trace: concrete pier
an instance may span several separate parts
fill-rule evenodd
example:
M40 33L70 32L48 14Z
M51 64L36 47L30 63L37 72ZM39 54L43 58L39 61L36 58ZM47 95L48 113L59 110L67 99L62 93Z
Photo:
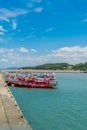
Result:
M1 74L0 75L0 130L32 130L32 129L25 119L21 111L20 110L20 109L11 92L7 86L6 87L6 83L5 83L3 78Z

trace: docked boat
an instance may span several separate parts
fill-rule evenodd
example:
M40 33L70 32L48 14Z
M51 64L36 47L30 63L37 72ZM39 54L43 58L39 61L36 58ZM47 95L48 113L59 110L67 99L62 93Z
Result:
M8 86L24 87L31 88L56 88L54 87L58 85L58 82L55 78L55 74L53 73L44 73L46 74L42 73L25 73L19 74L21 73L17 74L19 73L15 74L17 73L9 73L4 75L5 79L6 82Z

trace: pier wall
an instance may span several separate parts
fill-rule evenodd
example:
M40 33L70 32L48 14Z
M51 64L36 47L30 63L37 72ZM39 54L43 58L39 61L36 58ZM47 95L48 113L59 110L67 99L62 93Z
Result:
M6 84L1 74L0 75L0 130L32 130L31 126L28 124L21 111L17 103L10 90Z

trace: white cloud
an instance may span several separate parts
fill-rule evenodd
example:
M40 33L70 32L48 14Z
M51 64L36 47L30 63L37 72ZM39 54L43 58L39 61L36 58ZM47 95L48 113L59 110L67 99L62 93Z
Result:
M4 32L0 32L0 35L4 35Z
M14 49L7 49L8 52L14 52Z
M8 31L4 29L3 26L0 26L0 35L4 35L6 31L7 32Z
M51 31L54 29L52 27L45 30L48 31L46 32Z
M85 47L75 46L73 47L67 47L61 48L57 50L53 51L53 52L57 53L55 52L75 52L73 53L77 52L75 53L81 52L79 53L84 52L86 52L87 50L87 46Z
M8 22L10 21L7 16L4 16L4 15L0 13L0 20Z
M0 31L7 32L3 27L4 26L0 26Z
M87 46L85 47L75 46L73 47L67 47L61 48L57 50L54 50L49 54L41 56L41 54L39 57L39 54L36 58L36 56L31 57L27 56L21 57L21 63L25 64L22 62L26 61L26 65L27 64L31 63L35 65L35 64L39 65L37 64L52 63L58 62L56 63L64 62L72 64L74 64L82 62L86 62L87 60ZM19 57L18 59L20 59Z
M66 47L60 48L56 50L51 50L53 51L49 52L49 54L39 55L38 54L37 52L38 57L34 52L33 54L29 53L28 54L27 56L25 53L19 53L22 52L29 52L29 50L23 47L12 49L11 47L10 49L6 48L0 48L0 58L2 62L0 62L2 64L3 62L3 66L1 67L6 66L6 67L9 66L13 65L13 61L15 65L18 66L26 66L37 65L47 63L58 63L65 62L70 64L74 64L83 62L87 62L87 46L83 47L78 46L75 46L71 47ZM31 51L35 52L38 50L34 49L30 49L30 53ZM9 61L7 62L5 63L7 64L4 63L7 59Z
M14 49L10 49L4 48L0 48L0 53L5 53L6 51L6 53L10 52L14 52Z
M16 20L12 20L12 27L14 31L17 27L17 23Z
M5 8L1 8L0 11L0 20L2 20L8 22L10 21L10 18L14 18L20 15L23 15L28 13L28 11L23 9L18 8L18 9L13 10L9 10Z
M3 53L4 51L1 47L0 49L0 53Z
M27 49L23 47L22 47L18 50L21 52L25 53L29 52L28 49Z
M53 50L52 52L53 53L49 55L49 57L53 57L56 61L65 62L67 62L73 64L81 62L86 62L87 60L87 46L85 47L75 46L73 47L67 47L61 48L57 50Z
M0 62L8 62L8 59L1 59Z
M30 49L31 52L37 52L37 50L35 49Z
M42 12L43 8L42 7L38 7L33 10L38 13Z

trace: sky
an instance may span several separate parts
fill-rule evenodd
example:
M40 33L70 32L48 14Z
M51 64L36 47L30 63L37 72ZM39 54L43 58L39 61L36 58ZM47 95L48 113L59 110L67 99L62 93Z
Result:
M71 64L74 64L87 62L87 0L0 0L0 68L14 67L33 66L39 65L47 63L59 63L63 62Z

